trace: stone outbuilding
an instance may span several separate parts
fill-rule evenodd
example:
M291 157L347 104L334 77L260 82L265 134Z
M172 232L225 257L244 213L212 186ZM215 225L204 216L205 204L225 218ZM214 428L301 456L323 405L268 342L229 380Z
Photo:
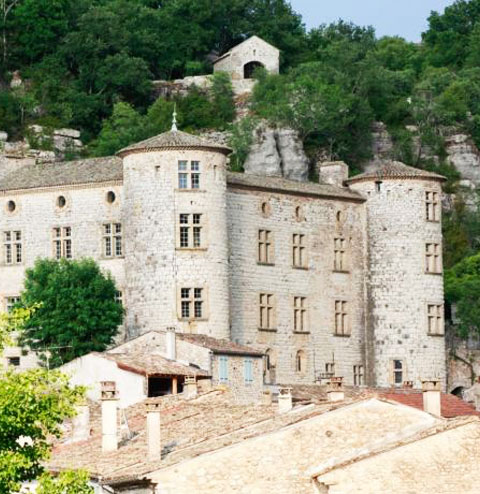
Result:
M234 80L251 79L256 68L263 67L270 73L275 74L279 74L279 62L280 50L257 36L252 36L234 47L229 51L218 58L214 63L214 72L222 71L230 74L233 81Z

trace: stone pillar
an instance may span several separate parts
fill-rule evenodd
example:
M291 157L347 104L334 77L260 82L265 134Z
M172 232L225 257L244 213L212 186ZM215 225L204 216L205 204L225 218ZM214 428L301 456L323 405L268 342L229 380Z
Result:
M146 404L146 429L147 439L148 457L148 461L157 461L161 460L161 433L160 404L158 403L151 402Z
M279 389L278 404L278 409L279 413L286 413L293 409L292 393L291 395L292 388L286 387Z
M102 452L105 453L117 450L118 448L118 436L117 438L118 420L117 415L118 399L115 382L109 381L104 381L100 383L101 385L101 411L102 433Z
M75 442L86 440L90 437L90 410L88 405L86 402L77 406L77 415L73 419L73 426L72 441Z
M183 391L186 398L193 398L197 396L197 391L198 393L196 378L193 376L186 376L185 378L184 385L184 389Z
M172 380L172 394L176 395L177 393L178 395L178 379L177 377L173 377Z
M330 381L328 382L327 387L327 396L329 402L336 402L345 400L345 395L343 387L343 377L332 377Z
M423 401L424 411L433 415L437 416L441 416L441 383L439 379L430 379L428 380L422 380Z

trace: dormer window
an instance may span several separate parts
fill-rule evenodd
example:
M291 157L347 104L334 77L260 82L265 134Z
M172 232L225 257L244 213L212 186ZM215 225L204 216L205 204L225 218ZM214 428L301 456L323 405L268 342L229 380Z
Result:
M178 163L178 189L200 189L200 161L192 161L180 160Z

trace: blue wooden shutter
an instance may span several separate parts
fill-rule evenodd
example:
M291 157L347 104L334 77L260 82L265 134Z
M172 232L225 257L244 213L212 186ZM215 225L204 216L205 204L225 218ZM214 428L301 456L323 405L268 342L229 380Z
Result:
M223 356L219 356L219 381L222 382L227 382L228 380L228 357Z
M253 363L252 359L248 358L244 360L244 375L245 383L252 383L253 381Z

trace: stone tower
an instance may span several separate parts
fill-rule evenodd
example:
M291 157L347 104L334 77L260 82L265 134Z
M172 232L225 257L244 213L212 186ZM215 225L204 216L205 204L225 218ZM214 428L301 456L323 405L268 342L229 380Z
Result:
M378 386L400 386L407 381L413 381L414 387L420 387L421 379L440 378L445 387L446 374L443 311L442 241L441 218L441 185L444 177L395 162L386 162L380 169L354 177L348 181L351 189L361 192L367 200L367 239L366 342L367 383Z
M173 130L121 150L118 154L123 158L125 246L126 298L128 309L126 320L129 336L172 326L181 332L200 333L222 338L229 338L229 282L226 201L226 158L230 149L177 130L174 125Z

